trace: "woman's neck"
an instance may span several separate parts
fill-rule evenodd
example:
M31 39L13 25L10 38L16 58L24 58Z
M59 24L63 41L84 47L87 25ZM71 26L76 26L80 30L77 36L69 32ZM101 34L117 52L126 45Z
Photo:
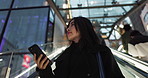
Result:
M80 39L81 38L77 38L73 40L75 43L78 43Z

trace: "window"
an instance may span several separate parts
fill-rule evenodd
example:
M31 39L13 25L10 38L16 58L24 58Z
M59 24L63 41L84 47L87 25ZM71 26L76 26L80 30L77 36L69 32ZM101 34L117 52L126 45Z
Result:
M48 8L43 8L39 9L34 9L24 10L20 10L12 11L9 19L5 33L3 37L4 40L5 38L4 46L8 46L10 47L6 47L10 50L14 49L18 49L22 48L27 47L35 43L40 44L41 44L45 43L47 22L48 10Z
M26 7L39 6L46 6L45 1L47 0L15 0L13 7L14 8Z
M2 31L2 30L4 26L5 20L6 22L7 11L1 11L0 14L0 35Z
M10 8L10 7L12 0L0 0L0 9L3 9Z

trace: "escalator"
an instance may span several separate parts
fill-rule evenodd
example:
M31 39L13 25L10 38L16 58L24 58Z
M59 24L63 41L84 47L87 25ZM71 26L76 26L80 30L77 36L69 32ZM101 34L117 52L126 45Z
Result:
M120 68L122 72L125 77L126 78L148 78L148 63L135 58L123 53L119 52L115 50L111 49L114 56L118 64L118 65Z
M148 63L137 59L130 56L126 54L119 52L115 50L111 49L114 56L118 64L118 65L120 68L122 72L125 77L126 78L148 78ZM39 77L37 73L35 71L33 74L28 77L29 78L35 78Z
M122 72L125 77L126 78L148 78L148 63L137 59L130 56L126 54L119 52L115 50L111 49L114 56ZM18 65L20 64L17 62L16 67L17 65L20 66L21 66L21 69L14 72L11 71L14 71L13 66L10 65L13 64L14 64L13 60L11 63L12 64L7 64L9 65L8 68L11 68L10 73L6 72L5 71L5 77L3 75L1 70L1 74L0 78L38 78L39 77L37 72L36 71L36 64L34 64L33 59L30 63L30 67L26 68L22 67L22 65L23 64ZM54 49L49 53L47 53L49 59L50 58L52 60L56 59L60 54L67 46L63 47L59 47L55 49ZM15 52L14 51L13 56L19 55L19 57L20 57L25 54L27 54L31 56L30 52ZM3 54L0 54L0 59L2 55L3 56L10 56L11 54L11 56L9 59L11 58L11 61L12 59L12 53L4 53L6 54L1 55ZM55 68L54 63L52 66L53 70ZM9 77L6 76L7 74Z

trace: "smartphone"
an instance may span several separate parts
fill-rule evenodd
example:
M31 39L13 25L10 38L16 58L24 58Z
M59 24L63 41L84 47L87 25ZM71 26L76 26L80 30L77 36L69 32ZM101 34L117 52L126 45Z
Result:
M36 58L37 60L40 55L41 53L43 55L41 59L42 60L46 57L47 57L37 44L35 44L28 48L28 49L33 55L36 54ZM47 59L49 60L48 57Z

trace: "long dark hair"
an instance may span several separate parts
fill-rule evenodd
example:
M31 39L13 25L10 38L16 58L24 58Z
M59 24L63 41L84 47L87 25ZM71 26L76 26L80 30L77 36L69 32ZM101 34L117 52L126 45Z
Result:
M73 19L74 20L74 24L76 28L76 30L80 32L81 39L80 37L79 43L81 47L85 46L92 47L95 45L99 45L100 43L100 42L94 30L91 22L89 22L91 21L84 17L73 17L75 18L71 19L72 20L68 22L70 23ZM69 28L69 25L68 26Z

